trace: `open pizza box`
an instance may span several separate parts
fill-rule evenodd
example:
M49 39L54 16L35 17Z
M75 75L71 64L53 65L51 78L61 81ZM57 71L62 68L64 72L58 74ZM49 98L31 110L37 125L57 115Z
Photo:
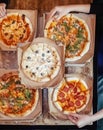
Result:
M12 125L18 124L19 126L20 124L23 125L23 124L32 124L33 122L36 122L36 123L38 122L41 121L41 117L42 117L42 91L40 89L38 89L38 98L37 98L36 106L35 106L36 107L28 111L29 112L24 114L22 117L22 113L21 116L18 116L16 117L16 116L10 116L3 113L1 112L0 112L0 122L1 124L5 124L6 123L6 124L12 124ZM2 69L0 69L0 77L3 76L5 74L13 72L12 73L18 73L18 70L17 69L4 69L2 68ZM36 122L36 120L38 121ZM25 114L27 114L25 115ZM6 77L5 77L6 78ZM37 119L38 119L38 120Z
M95 43L95 19L96 19L95 15L91 14L87 15L89 14L79 13L67 13L70 15L74 15L74 17L76 16L78 18L82 20L83 20L83 21L86 25L87 26L89 31L88 32L90 36L89 36L90 38L89 39L90 45L88 50L84 55L79 58L77 57L79 59L75 60L77 59L71 60L67 60L70 58L66 58L65 60L65 64L67 65L71 65L75 66L73 65L78 66L76 65L82 66L86 63L84 62L87 62L92 59L94 55ZM44 23L43 27L44 26L44 37L48 37L46 36L45 35L48 35L46 34L45 33L47 29L46 28L46 27L48 24L50 20L50 24L51 22L53 18L52 18L48 20L49 14L50 13L45 13L44 16ZM57 42L58 44L58 41Z
M68 114L64 114L62 110L61 112L55 104L55 101L53 101L54 91L55 93L58 89L58 85L59 86L58 84L55 88L49 88L46 93L47 93L48 97L48 105L45 106L45 109L48 110L48 114L44 114L47 116L44 116L44 120L45 124L60 125L73 125L73 123L72 122L68 120ZM88 69L91 72L91 67L92 61L90 64L86 65L85 66L85 67L79 69L80 70L75 70L78 69L73 66L72 69L72 70L71 72L71 68L67 68L69 69L65 72L68 72L66 73L64 78L69 78L67 77L71 78L74 77L72 78L76 77L83 80L87 85L89 90L90 94L89 100L85 107L79 112L76 113L81 114L89 114L89 115L93 114L93 79L91 74L93 73L90 73L89 74L89 75L88 74L88 71L84 71ZM84 73L84 74L82 73L83 71ZM87 74L89 76L87 76L86 75ZM92 125L92 123L89 124Z
M34 39L32 38L36 37L37 33L37 10L24 10L20 9L22 10L18 9L7 9L7 16L6 16L2 18L0 18L0 22L3 18L5 18L10 15L14 14L15 15L21 15L19 16L24 15L26 16L24 17L28 20L26 20L28 23L30 27L31 31L31 33L28 39L23 43L21 44L27 44L27 41L29 43ZM1 39L0 37L0 48L3 50L15 50L18 48L14 46L10 46L10 47L5 44L4 43Z
M35 38L31 44L30 45L29 47L28 45L26 46L19 46L18 49L18 59L19 73L20 71L19 75L21 78L22 83L31 88L45 88L55 87L62 79L63 78L65 69L64 68L64 46L58 46L51 40L46 38L38 37L40 38ZM35 81L34 79L34 81L31 79L27 77L23 71L23 68L21 66L23 60L22 56L23 58L23 54L28 47L32 48L31 46L37 44L36 45L39 43L43 43L44 45L47 44L47 45L55 48L59 55L60 59L60 68L58 74L56 74L56 76L50 80L49 81L45 81L41 82L42 81ZM35 84L35 86L33 87L32 86Z

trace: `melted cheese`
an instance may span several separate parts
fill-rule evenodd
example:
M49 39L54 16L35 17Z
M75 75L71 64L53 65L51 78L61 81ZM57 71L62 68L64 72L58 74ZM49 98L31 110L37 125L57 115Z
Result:
M58 53L55 48L50 46L45 43L37 43L39 44L34 44L32 45L28 48L27 49L23 54L22 63L22 67L25 74L31 79L35 81L40 82L48 81L52 79L58 74L60 67L61 63L60 65L60 58L58 54Z

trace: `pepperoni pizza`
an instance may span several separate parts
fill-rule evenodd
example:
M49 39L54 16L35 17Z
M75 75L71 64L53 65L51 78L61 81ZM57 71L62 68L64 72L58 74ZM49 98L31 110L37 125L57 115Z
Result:
M87 84L81 79L79 79L75 77L73 78L71 78L63 79L58 87L54 89L52 97L52 100L54 105L57 109L65 114L69 114L71 112L75 113L78 112L82 111L87 105L89 101L90 97L90 89L89 91Z

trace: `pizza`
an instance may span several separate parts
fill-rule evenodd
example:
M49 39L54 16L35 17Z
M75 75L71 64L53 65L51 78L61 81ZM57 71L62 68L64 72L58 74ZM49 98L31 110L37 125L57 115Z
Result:
M52 100L55 107L64 114L68 114L72 112L73 113L77 113L82 111L87 105L89 101L90 97L90 89L89 91L87 84L84 82L85 81L76 77L72 77L72 78L63 79L60 84L59 84L57 88L54 89L52 97Z
M47 82L55 78L58 74L60 70L61 64L61 62L59 54L56 48L53 46L47 43L38 42L38 43L33 44L29 46L26 50L23 51L21 62L21 69L27 78L33 81L38 82Z
M17 13L8 13L6 16L1 19L0 20L0 40L2 41L3 45L7 46L8 47L14 47L14 48L16 47L18 43L23 43L29 40L29 39L32 34L32 24L29 19L28 19L26 15Z
M48 21L45 27L44 32L44 36L49 38L57 42L58 44L58 42L62 43L65 47L65 56L67 61L74 61L79 59L88 52L90 44L90 33L87 23L82 19L78 17L73 14L68 14L62 17L58 20L53 19Z
M0 77L0 112L7 116L14 117L21 117L29 115L32 111L36 108L39 96L39 94L38 90L34 89L29 89L24 86L26 85L21 84L20 78L18 76L17 72L9 72L7 73L6 73Z

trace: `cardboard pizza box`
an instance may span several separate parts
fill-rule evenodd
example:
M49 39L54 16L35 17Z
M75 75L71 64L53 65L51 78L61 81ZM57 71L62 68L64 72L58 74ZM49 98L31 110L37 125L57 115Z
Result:
M68 66L72 64L73 65L80 65L80 66L85 64L87 62L92 59L94 55L95 43L95 30L96 20L96 16L94 14L90 14L78 13L72 13L73 15L80 19L84 21L87 26L89 30L90 36L90 42L89 40L90 44L89 49L83 56L80 57L82 58L72 61L71 59L70 61L68 60L69 58L65 60L65 63L69 65ZM48 24L48 19L49 13L46 13L42 16L44 16L44 25L43 23L44 29L44 34L46 29L45 29L47 22Z
M42 118L42 90L38 89L37 92L38 90L38 97L36 107L35 106L34 110L30 110L28 114L27 112L27 115L19 116L15 117L17 116L11 117L13 116L9 116L4 114L0 111L0 124L10 124L14 125L17 124L15 125L19 124L18 125L22 124L20 125L24 124L28 124L37 123L39 121L40 122L42 122L41 116ZM0 77L7 73L14 72L19 73L17 69L2 69L4 68L0 69ZM38 119L38 121L36 120Z
M41 89L46 88L55 87L55 85L56 85L60 82L64 75L65 68L64 67L64 46L58 46L51 40L47 38L39 37L37 38L35 38L31 44L31 46L29 45L30 46L26 45L28 46L22 46L18 47L18 61L19 73L20 71L19 75L21 78L22 83L29 87L30 88L34 88L35 90L35 88L39 89L37 88L43 88ZM33 45L37 44L40 43L51 45L49 46L54 47L59 55L60 59L60 67L58 72L55 77L54 77L51 79L47 81L36 81L29 78L23 71L23 69L21 65L22 63L23 57L22 59L23 55L23 54L26 50L27 49ZM35 85L34 86L34 87L31 86ZM39 71L38 73L40 73Z
M54 91L58 91L55 89L57 89L56 87L54 88L50 88L47 90L48 98L48 113L44 119L44 121L46 124L50 124L52 121L52 125L75 125L70 121L68 119L68 114L65 114L56 107L53 101L53 95ZM86 75L73 73L71 74L68 75L68 76L66 75L67 78L69 76L70 78L72 77L76 77L76 76L83 79L88 86L88 87L90 94L89 100L86 106L79 112L76 113L81 114L93 114L93 78L89 77L84 76ZM92 125L92 124L93 123L89 124Z

